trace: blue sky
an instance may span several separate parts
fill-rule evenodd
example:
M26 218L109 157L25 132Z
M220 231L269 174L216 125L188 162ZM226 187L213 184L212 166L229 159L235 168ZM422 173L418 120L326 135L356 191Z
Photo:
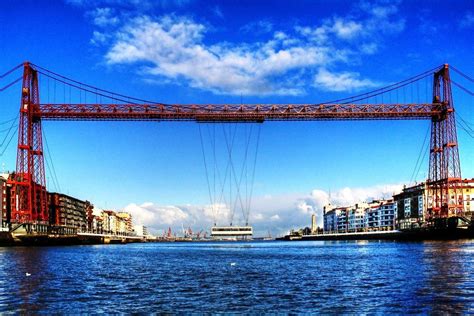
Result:
M474 72L472 33L474 29L474 5L469 1L261 1L206 1L188 0L144 1L124 0L6 1L0 3L0 19L1 73L25 60L78 80L124 94L169 103L315 103L352 95L401 80L446 62L473 76ZM255 180L254 203L250 220L261 231L280 232L296 226L308 225L311 212L318 212L328 197L329 189L337 202L348 203L356 199L384 195L410 180L429 125L426 121L352 121L346 122L275 122L262 124ZM101 208L129 209L138 220L158 230L170 226L190 225L198 229L207 227L212 222L206 205L210 204L197 123L76 122L44 122L43 126L60 186L64 193L90 200ZM472 139L463 130L458 129L463 176L474 177ZM1 94L1 122L15 117L18 111L20 86ZM473 97L454 89L455 106L461 117L473 123ZM15 138L0 159L8 171L15 168ZM427 156L416 180L426 178ZM50 190L59 190L52 181L51 171L47 170ZM41 95L43 102L55 98L43 89Z

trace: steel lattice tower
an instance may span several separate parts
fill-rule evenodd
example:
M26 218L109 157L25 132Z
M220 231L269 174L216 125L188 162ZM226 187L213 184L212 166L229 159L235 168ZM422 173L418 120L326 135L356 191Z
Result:
M48 223L48 209L42 139L41 118L37 113L40 104L37 71L32 68L29 63L25 63L24 66L20 112L17 157L16 172L13 177L13 186L11 218L13 222L21 223L25 222Z
M451 83L449 71L449 67L446 63L443 68L434 73L433 96L433 104L441 104L440 114L432 117L431 124L431 136L430 155L428 185L430 199L428 202L428 210L430 217L447 217L464 214L464 209L462 191L460 187L462 181L457 137L454 106L451 89Z

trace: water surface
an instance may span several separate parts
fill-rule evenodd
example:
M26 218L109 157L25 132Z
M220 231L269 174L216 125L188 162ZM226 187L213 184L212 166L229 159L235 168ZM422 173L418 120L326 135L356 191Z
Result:
M304 242L186 243L162 243L32 248L0 248L0 312L61 312L65 313L116 312L175 312L179 311L214 312L267 312L380 313L426 313L443 312L474 313L474 241L436 242L418 242L414 243L371 241L310 241Z

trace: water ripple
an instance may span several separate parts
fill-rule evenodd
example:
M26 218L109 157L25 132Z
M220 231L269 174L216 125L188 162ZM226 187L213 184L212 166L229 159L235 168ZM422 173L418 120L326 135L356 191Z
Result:
M330 241L321 242L209 243L173 243L34 248L0 248L0 313L85 313L222 312L235 312L354 313L474 313L474 241L404 243L390 242L352 242Z

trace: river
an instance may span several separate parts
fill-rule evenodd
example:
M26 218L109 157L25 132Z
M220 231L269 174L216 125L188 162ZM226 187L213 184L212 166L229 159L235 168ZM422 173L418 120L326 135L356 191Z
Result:
M152 243L140 244L28 248L24 247L0 248L0 312L29 313L82 313L219 312L378 313L474 313L474 241L431 242L343 241L309 241L305 242Z

